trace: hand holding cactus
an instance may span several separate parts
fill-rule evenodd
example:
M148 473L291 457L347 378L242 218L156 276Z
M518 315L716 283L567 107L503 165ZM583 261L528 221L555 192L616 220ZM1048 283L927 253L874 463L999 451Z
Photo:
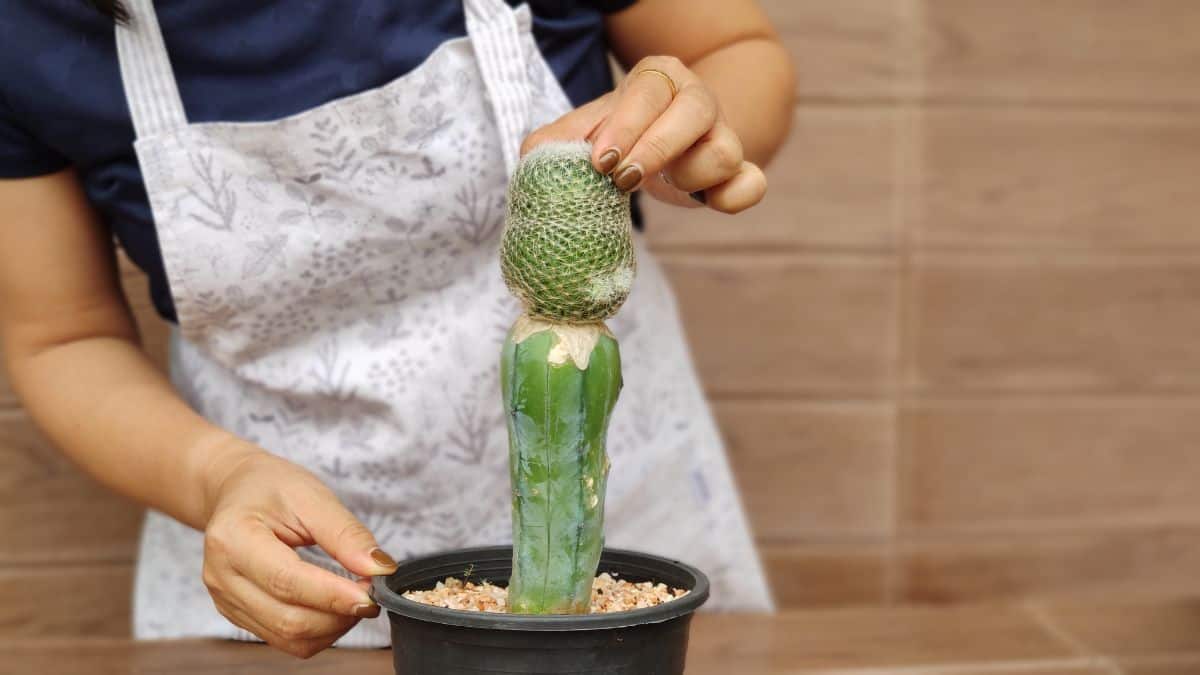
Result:
M764 196L768 185L761 168L746 159L742 140L725 118L715 94L696 73L675 57L652 56L638 62L616 90L563 116L559 120L532 133L524 145L529 150L547 142L586 139L592 143L591 164L602 174L612 176L615 186L626 193L642 188L661 201L685 207L706 207L726 213L737 213L756 205Z

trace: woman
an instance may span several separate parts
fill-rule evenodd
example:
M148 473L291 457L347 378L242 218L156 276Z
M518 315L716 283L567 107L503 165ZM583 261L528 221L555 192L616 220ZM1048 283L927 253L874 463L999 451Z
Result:
M760 200L767 186L759 169L786 135L793 92L789 61L754 0L549 0L516 7L498 0L267 3L125 0L84 7L71 0L18 0L0 21L6 47L0 59L0 323L10 379L39 425L83 468L110 487L148 505L136 584L135 632L138 637L212 636L257 639L304 657L331 645L386 645L386 630L368 598L361 577L391 572L395 557L504 540L509 519L505 440L496 380L497 345L518 310L501 283L495 263L506 181L522 150L551 139L590 139L595 166L621 186L677 205L737 213ZM687 557L714 575L716 606L766 610L771 604L719 442L689 363L669 290L652 258L644 252L633 297L611 326L622 339L628 382L611 434L610 544ZM170 383L143 355L114 270L113 237L149 276L156 308L173 323ZM612 92L607 67L608 47L632 73Z

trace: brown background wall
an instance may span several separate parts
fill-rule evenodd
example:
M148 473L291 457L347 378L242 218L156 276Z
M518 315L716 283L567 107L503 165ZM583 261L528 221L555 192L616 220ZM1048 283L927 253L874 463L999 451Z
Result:
M653 208L651 236L677 284L699 365L721 420L780 600L790 606L977 600L1010 595L1080 593L1127 588L1195 588L1200 559L1200 330L1200 97L1200 3L1189 0L768 0L766 4L797 55L803 76L794 137L772 170L770 201L741 219ZM125 635L138 510L90 484L39 439L0 381L0 637L55 632ZM163 330L151 318L141 279L127 276L153 352L161 354Z

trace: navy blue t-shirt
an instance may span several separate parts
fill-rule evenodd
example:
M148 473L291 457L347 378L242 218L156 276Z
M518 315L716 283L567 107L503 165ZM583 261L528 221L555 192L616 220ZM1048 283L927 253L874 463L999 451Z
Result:
M440 43L466 34L462 4L457 0L298 0L266 3L237 0L161 0L155 6L189 121L259 121L281 118L388 82L416 68ZM142 178L132 146L134 133L120 78L112 21L80 0L5 0L0 8L0 178L31 177L75 166L90 201L132 260L148 274L154 303L164 317L174 320L174 311ZM530 0L538 45L574 104L579 105L601 95L612 87L602 15L631 6L635 0Z

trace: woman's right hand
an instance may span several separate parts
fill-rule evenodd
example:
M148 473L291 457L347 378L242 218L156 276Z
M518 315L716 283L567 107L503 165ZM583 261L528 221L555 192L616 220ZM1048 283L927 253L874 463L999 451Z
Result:
M273 646L298 657L307 658L328 647L364 617L377 617L380 610L367 595L369 581L361 578L395 572L396 562L379 548L373 536L315 475L292 463L246 444L245 452L221 453L233 457L212 468L205 482L209 515L206 528L203 579L220 614ZM360 577L357 583L301 560L294 547L318 545L348 570Z

